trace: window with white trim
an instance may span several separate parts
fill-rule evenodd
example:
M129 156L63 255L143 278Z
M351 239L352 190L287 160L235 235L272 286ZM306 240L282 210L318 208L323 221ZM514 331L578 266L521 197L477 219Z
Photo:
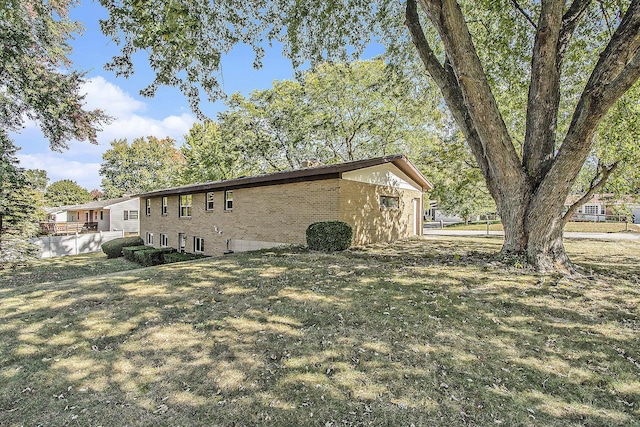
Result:
M179 199L179 217L185 218L186 217L191 217L192 211L192 195L181 195Z
M198 237L194 237L194 252L197 253L203 253L204 251L204 238Z
M132 220L137 220L138 218L138 210L132 210L130 211L129 212L129 219Z
M213 211L214 209L214 193L212 192L207 192L205 198L205 206L207 211Z
M168 238L167 234L160 234L160 246L163 247L168 247Z
M584 214L591 215L598 215L599 213L599 206L597 205L585 205L584 207L583 205L583 210Z
M151 213L151 200L152 199L148 198L146 200L146 214L148 217Z
M168 209L168 198L167 196L163 196L162 199L162 215L167 215Z
M129 221L129 212L128 210L124 210L123 213L123 220L127 221L128 219Z
M153 245L153 233L147 232L146 235L147 239L146 240L146 244L149 245Z
M380 196L380 207L383 209L398 209L399 207L399 197L389 196Z
M229 190L225 191L225 202L224 209L227 211L231 211L233 208L233 190Z

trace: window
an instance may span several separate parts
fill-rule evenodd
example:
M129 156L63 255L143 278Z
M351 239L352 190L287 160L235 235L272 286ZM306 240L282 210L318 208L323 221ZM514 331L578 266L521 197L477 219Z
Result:
M232 210L233 208L233 191L231 190L227 191L225 191L225 205L224 209L228 211Z
M163 247L168 247L168 236L165 234L160 234L160 246Z
M153 245L153 233L151 233L147 232L146 237L147 237L146 242L149 245Z
M123 220L129 220L129 211L125 210L123 212Z
M146 214L148 217L151 213L151 200L152 199L148 198L146 200Z
M584 214L591 215L598 215L599 213L599 206L595 205L585 205L583 208L583 210Z
M205 200L206 202L206 210L210 211L214 210L214 193L212 192L208 192L207 191Z
M129 211L129 219L133 220L137 220L138 218L138 211L136 210L133 210Z
M182 217L191 217L192 209L192 195L181 195L180 197L179 216Z
M100 211L100 220L104 220L104 211Z
M194 237L194 252L197 253L203 253L204 251L204 238L196 237Z
M162 198L162 215L167 215L168 207L168 198L169 197L165 196L163 197Z
M388 196L380 196L380 205L382 209L398 209L399 207L399 199L398 197Z

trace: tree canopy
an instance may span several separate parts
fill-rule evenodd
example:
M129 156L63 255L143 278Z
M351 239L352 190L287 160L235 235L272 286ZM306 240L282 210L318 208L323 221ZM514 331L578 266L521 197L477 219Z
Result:
M48 206L65 206L85 203L91 201L92 197L87 189L82 187L75 181L66 179L53 182L45 191L45 199Z
M68 11L75 1L7 0L0 5L0 79L3 89L0 93L0 138L8 138L7 131L19 131L27 119L35 121L39 124L52 149L59 151L68 147L67 142L74 139L97 143L97 130L110 119L100 110L87 111L83 108L85 95L80 92L84 74L71 69L71 63L68 58L71 50L68 40L81 30L80 24L69 19Z
M416 81L428 74L440 90L442 97L481 171L505 228L505 241L501 252L506 255L524 255L541 270L573 270L562 243L564 201L593 149L595 132L611 107L632 87L640 75L640 0L604 2L590 0L492 1L408 0L404 1L350 2L319 1L295 2L284 0L245 2L238 0L219 2L175 0L148 9L135 0L101 0L111 14L102 24L103 31L122 44L121 53L109 65L125 75L133 71L132 55L146 49L157 78L143 92L152 95L159 85L178 86L189 96L196 111L201 87L213 100L221 95L218 80L221 56L238 43L251 45L256 53L256 65L260 65L265 40L283 41L285 52L297 66L307 60L317 63L331 58L344 60L359 54L373 40L380 41L400 61L418 58L423 70L413 74ZM606 167L594 181L608 177Z
M131 195L163 188L167 188L180 182L180 171L184 165L184 158L175 147L175 141L170 138L159 139L153 136L135 139L131 144L125 139L111 141L111 147L102 155L103 161L100 168L100 174L102 178L102 186L105 198L115 198L127 194Z

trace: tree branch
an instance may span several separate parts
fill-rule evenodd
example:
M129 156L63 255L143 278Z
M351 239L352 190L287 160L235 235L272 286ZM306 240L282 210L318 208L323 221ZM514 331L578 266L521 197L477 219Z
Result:
M609 109L634 83L640 76L640 0L632 0L630 5L612 39L601 54L577 105L567 133L551 167L537 191L532 204L542 206L544 200L555 199L556 203L561 203L562 194L567 194L589 153L593 144L593 136L601 120Z
M568 44L572 37L578 24L583 16L586 10L593 0L574 0L562 19L562 27L558 43L558 52L560 56L560 62L564 57Z
M406 11L406 19L405 23L409 30L412 40L427 71L437 84L449 109L466 140L483 174L489 190L496 200L500 199L500 194L496 186L495 179L491 174L485 150L476 131L468 111L465 106L461 91L450 63L446 60L444 66L440 63L430 46L422 28L418 14L416 0L407 0Z
M553 160L557 129L557 115L560 98L560 77L561 65L558 50L564 5L564 0L551 0L542 3L532 56L531 75L528 97L526 121L526 130L523 148L523 163L528 174L536 184L541 181L548 170Z
M617 161L609 167L603 166L601 171L598 171L591 181L589 190L579 199L568 208L562 219L563 226L567 224L572 216L578 208L591 199L595 193L599 191L604 185L610 176L617 168L619 163ZM599 165L598 169L600 169Z
M517 0L511 0L512 3L516 8L525 18L531 25L534 29L537 29L537 26L531 17L520 5Z

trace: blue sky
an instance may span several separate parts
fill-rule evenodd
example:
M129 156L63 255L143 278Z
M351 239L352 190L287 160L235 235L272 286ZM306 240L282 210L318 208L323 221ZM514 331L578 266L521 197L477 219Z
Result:
M136 55L135 74L128 79L115 77L114 73L105 71L103 67L118 50L116 45L100 32L98 20L107 16L106 10L95 2L86 1L71 10L72 18L82 23L86 30L71 43L74 49L71 58L75 69L88 71L88 81L84 88L88 109L101 108L116 119L98 135L99 144L95 145L85 142L72 142L69 149L61 153L52 152L36 124L30 122L20 133L12 135L17 146L21 148L17 156L23 168L46 170L51 183L63 179L71 179L89 190L100 187L101 178L98 173L103 153L110 147L109 143L116 138L126 138L131 142L134 138L151 135L162 138L168 135L176 140L178 145L182 143L183 138L196 119L189 107L187 100L177 89L162 87L153 99L139 96L139 90L147 86L154 78L144 59ZM228 95L238 91L247 94L256 89L265 89L271 87L273 81L293 78L293 70L289 61L282 57L282 47L269 48L263 62L261 70L253 70L253 53L248 47L238 46L223 60L222 67L223 88ZM201 107L209 117L215 118L216 113L224 109L223 102L203 103Z

